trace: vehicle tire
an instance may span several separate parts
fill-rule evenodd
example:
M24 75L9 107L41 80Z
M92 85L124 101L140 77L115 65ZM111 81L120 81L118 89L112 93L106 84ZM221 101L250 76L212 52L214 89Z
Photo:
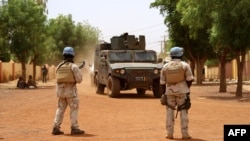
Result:
M94 84L95 82L96 93L99 94L104 94L104 91L105 85L99 83L98 76L99 75L95 75L95 80Z
M153 93L155 98L160 98L162 94L162 90L160 84L160 79L158 78L159 79L154 79L153 82L153 86L152 90L153 88Z
M119 96L120 92L120 81L119 79L115 77L109 76L107 84L107 90L108 96L112 98L117 97Z
M140 88L136 88L137 94L140 95L145 95L145 91L147 90Z

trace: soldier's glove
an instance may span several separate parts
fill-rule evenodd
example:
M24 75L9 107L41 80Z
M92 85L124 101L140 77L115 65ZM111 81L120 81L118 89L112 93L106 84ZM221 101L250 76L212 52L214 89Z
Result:
M82 69L85 65L85 61L83 61L81 65L80 64L79 69Z
M160 103L163 105L167 105L167 96L164 94L163 94L160 99Z

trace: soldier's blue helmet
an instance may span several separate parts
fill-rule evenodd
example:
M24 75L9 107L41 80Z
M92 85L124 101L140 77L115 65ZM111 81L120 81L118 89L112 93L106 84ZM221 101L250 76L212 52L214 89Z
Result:
M74 56L75 54L74 53L74 49L71 47L65 47L63 51L63 55L68 54Z
M183 56L184 50L183 48L179 47L172 47L170 50L170 56L173 57L179 57Z

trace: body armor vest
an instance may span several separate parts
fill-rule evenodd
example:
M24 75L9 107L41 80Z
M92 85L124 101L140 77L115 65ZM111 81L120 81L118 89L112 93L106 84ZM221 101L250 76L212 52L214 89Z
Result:
M185 72L184 70L181 62L177 62L171 61L167 64L166 75L165 74L166 79L166 82L169 83L177 83L185 80Z
M68 62L65 63L58 67L58 68L56 72L56 77L57 83L74 83L76 82L74 77L73 72L71 69L72 63Z

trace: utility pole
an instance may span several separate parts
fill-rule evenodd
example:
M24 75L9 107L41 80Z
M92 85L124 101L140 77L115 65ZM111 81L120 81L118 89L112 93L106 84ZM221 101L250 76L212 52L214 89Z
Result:
M162 41L160 41L161 45L161 52L160 53L164 52L163 51L162 45Z
M166 57L166 35L163 36L163 41L161 41L161 57L164 58ZM163 42L163 43L162 44L162 42Z
M164 57L167 57L165 56L166 50L166 37L164 33L164 48L163 49L164 53Z

